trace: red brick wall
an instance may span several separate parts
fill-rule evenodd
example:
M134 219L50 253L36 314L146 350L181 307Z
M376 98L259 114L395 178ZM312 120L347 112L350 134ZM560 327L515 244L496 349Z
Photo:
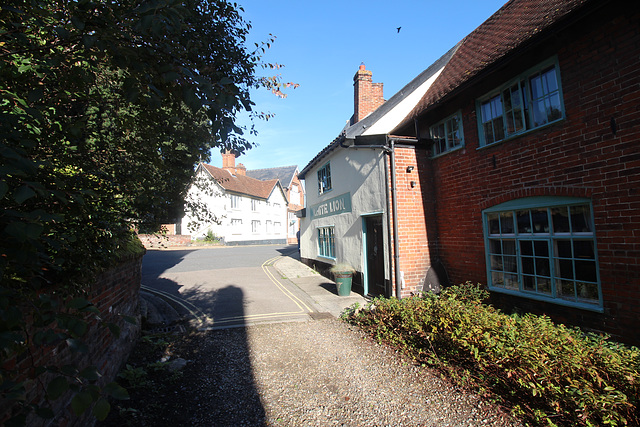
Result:
M546 313L560 320L611 333L629 342L640 343L640 330L637 326L640 310L640 15L637 10L632 14L611 17L598 16L580 26L558 34L550 43L511 63L498 75L491 76L450 103L443 115L462 109L466 148L431 160L437 206L438 252L453 282L473 281L487 283L481 211L485 208L520 197L549 195L589 197L593 203L604 310L602 314L527 299L494 294L496 302L507 307L515 306L539 313ZM479 149L475 99L553 54L558 56L566 115L566 120L509 141ZM617 133L612 132L611 119L616 121ZM427 129L428 119L421 124Z
M102 376L97 384L102 385L115 380L117 373L127 358L139 336L140 330L139 301L139 292L141 281L141 268L142 256L126 260L123 260L121 264L106 271L98 276L85 297L100 310L103 322L114 323L121 328L120 338L113 335L106 326L93 322L83 340L90 350L86 353L70 352L65 343L55 346L34 348L10 362L14 364L13 371L26 374L31 371L32 366L61 366L72 363L81 370L92 365L97 367ZM70 392L51 403L55 414L55 425L64 426L83 426L92 424L90 415L78 418L67 408L74 394ZM41 382L27 382L28 402L43 402L44 392ZM34 416L27 420L27 425L44 425L41 419ZM136 326L124 321L122 316L130 316L138 319Z
M427 272L430 266L433 248L430 247L430 237L434 237L435 230L428 225L433 224L432 199L432 192L430 182L421 180L420 176L428 172L428 154L427 150L410 147L397 146L395 150L395 164L398 222L399 254L399 270L404 274L404 287L401 292L401 296L405 297L422 290ZM392 270L393 296L397 295L395 288L395 274ZM413 171L407 172L409 166L413 167Z
M172 247L178 247L189 246L191 243L191 235L160 234L139 234L138 236L146 249L156 249Z

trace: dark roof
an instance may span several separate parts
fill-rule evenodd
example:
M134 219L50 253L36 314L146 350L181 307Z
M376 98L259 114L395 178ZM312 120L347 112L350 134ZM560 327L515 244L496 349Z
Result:
M587 3L600 0L510 0L489 18L460 42L455 52L446 65L443 71L403 123L403 125L436 104L453 91L512 52L529 42Z
M287 166L271 168L250 170L246 170L246 175L250 177L255 179L262 180L278 179L281 183L283 187L288 188L293 180L298 169L296 164L291 166Z
M279 185L278 179L260 180L242 175L232 175L229 171L206 164L201 163L201 165L216 181L219 185L223 187L226 191L267 200L275 186Z

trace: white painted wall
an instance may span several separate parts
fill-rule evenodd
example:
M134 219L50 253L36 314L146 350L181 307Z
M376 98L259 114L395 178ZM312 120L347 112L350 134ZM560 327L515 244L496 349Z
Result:
M207 177L215 191L211 195L209 191L204 191L192 184L188 191L188 197L201 198L221 223L209 222L200 225L195 229L188 229L188 223L194 219L187 215L182 220L182 229L184 234L191 234L194 239L205 237L210 229L217 236L223 238L226 243L260 241L287 240L287 202L281 190L276 186L267 200L258 200L245 195L234 195L239 198L237 207L232 208L231 197L220 185L216 183L204 169L200 168L197 176ZM251 226L253 221L257 221L255 229Z
M388 234L386 230L386 211L385 156L382 150L343 148L338 148L305 175L306 198L306 217L301 220L301 257L318 260L332 264L345 262L350 264L359 271L364 271L363 246L363 216L378 213L383 213L384 234L385 242ZM348 192L351 193L352 212L311 219L311 210L314 205ZM318 241L317 228L334 225L336 260L318 256ZM317 171L328 162L330 162L332 185L332 190L320 195L318 195Z

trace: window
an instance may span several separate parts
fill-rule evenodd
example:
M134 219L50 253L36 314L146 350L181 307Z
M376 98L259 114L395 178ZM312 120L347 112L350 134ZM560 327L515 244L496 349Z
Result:
M549 60L526 72L478 100L478 112L481 140L481 145L488 145L545 125L558 120L564 117L558 64L553 60Z
M253 211L257 211L258 205L258 201L254 199L252 199L251 202L251 210Z
M238 226L242 225L242 219L231 219L231 225L234 226Z
M462 121L460 113L454 114L456 115L451 116L430 128L430 133L431 137L434 142L433 149L433 155L441 154L462 146L464 142L462 127Z
M273 225L274 225L275 233L276 234L278 235L281 234L281 222L274 222Z
M331 258L335 258L335 250L334 231L334 227L323 227L318 229L318 252L320 256Z
M328 163L318 170L318 184L319 194L322 194L332 189L331 180L330 164Z
M231 208L234 209L238 209L239 207L239 205L240 197L235 195L231 195Z
M266 233L270 233L272 232L271 228L272 224L272 221L268 220L266 222Z
M251 224L252 228L252 233L258 233L260 227L261 221L257 220L252 220Z
M590 201L585 199L550 197L520 199L507 202L484 211L485 248L489 288L493 290L523 294L536 298L552 300L562 304L598 309L601 305L598 265L595 236Z

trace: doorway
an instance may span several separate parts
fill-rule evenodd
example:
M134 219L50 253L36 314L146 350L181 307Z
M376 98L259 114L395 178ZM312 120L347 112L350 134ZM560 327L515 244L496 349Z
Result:
M383 223L381 215L364 217L364 229L365 241L364 245L366 265L365 289L365 293L374 296L386 296L385 279L385 261L384 252Z

